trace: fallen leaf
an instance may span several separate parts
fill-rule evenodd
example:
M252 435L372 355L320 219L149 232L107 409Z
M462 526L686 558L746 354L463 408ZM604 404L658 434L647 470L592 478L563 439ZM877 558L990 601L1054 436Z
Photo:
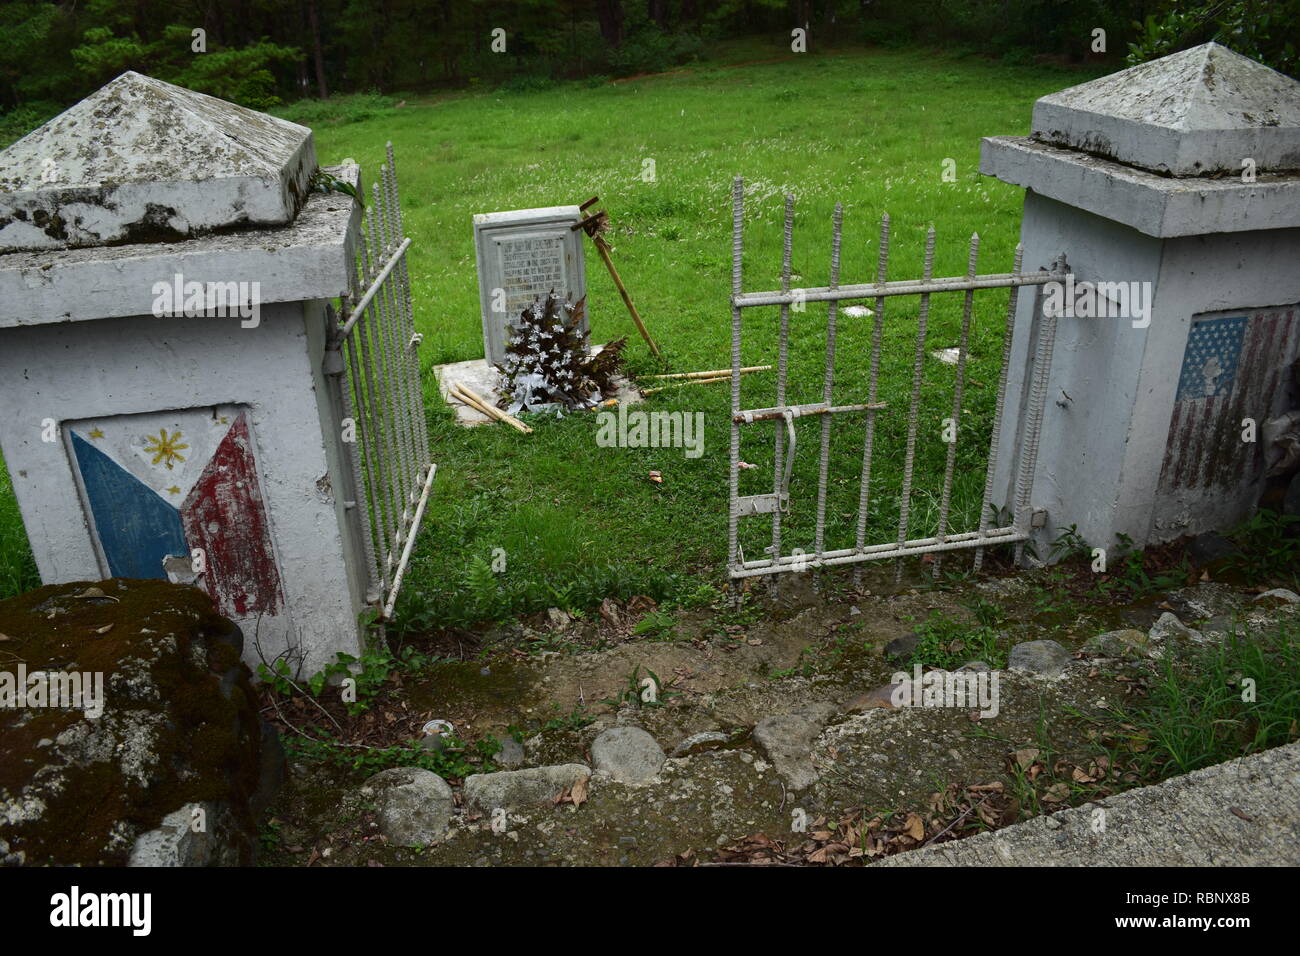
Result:
M114 628L114 624L110 623L102 627L94 629L94 633L100 635L106 634Z
M925 834L925 826L923 821L920 816L914 813L910 813L905 821L904 832L914 840L919 841L923 839Z
M1063 802L1068 799L1070 792L1068 784L1061 782L1055 784L1046 791L1042 798L1044 802L1055 803Z
M584 776L575 783L571 791L570 799L575 807L579 806L588 799L589 776Z
M1036 761L1039 756L1040 751L1036 748L1024 748L1014 751L1011 755L1016 767L1022 770L1026 770Z

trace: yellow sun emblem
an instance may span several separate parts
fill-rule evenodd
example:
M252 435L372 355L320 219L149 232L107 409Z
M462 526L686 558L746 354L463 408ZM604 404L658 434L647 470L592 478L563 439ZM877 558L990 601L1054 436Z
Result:
M188 444L178 441L182 436L180 431L174 432L169 436L165 428L160 430L159 436L145 436L148 443L145 448L145 453L153 454L152 465L163 463L167 469L172 470L174 461L185 462L185 458L179 451L190 448Z

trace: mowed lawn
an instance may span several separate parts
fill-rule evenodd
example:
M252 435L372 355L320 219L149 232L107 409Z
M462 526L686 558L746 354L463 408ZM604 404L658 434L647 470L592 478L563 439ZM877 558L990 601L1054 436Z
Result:
M400 612L416 628L551 603L581 606L607 592L685 595L725 580L729 388L721 383L658 393L638 408L705 414L704 455L688 459L682 449L598 448L596 415L536 421L529 437L501 426L459 429L438 396L430 366L483 355L471 220L474 213L581 202L598 194L611 217L614 260L673 371L719 368L730 364L731 183L736 174L747 180L745 290L775 289L780 281L783 195L796 196L792 285L814 286L828 283L832 207L844 203L841 283L874 280L881 213L891 215L890 278L919 278L927 227L936 227L935 275L964 274L970 234L981 235L979 272L1009 272L1018 230L1021 191L977 174L980 137L1027 132L1033 100L1096 74L918 52L872 51L698 68L622 82L568 84L537 92L493 92L418 98L354 122L344 101L336 121L312 119L322 164L354 158L373 180L390 138L395 146L407 234L413 238L410 265L437 478ZM878 425L868 544L896 535L918 303L914 297L887 303ZM1007 295L999 291L977 294L950 528L964 531L977 523ZM933 533L947 447L941 439L942 420L951 415L953 369L926 356L911 535ZM826 546L851 546L856 522L864 417L844 414L832 427ZM593 342L629 336L629 368L642 374L658 371L592 246L587 246L587 277ZM827 309L813 303L791 320L789 401L821 400ZM819 423L802 422L784 546L812 550ZM865 401L872 319L840 316L834 402ZM0 587L5 595L35 584L7 486L0 484ZM742 493L772 491L772 425L744 429ZM743 364L775 364L777 309L747 310ZM961 295L934 299L926 350L957 345ZM775 375L745 376L744 407L774 405ZM767 518L742 521L745 556L760 556L771 534ZM488 589L471 569L491 560L503 548L507 566ZM944 182L945 159L955 163L956 182Z

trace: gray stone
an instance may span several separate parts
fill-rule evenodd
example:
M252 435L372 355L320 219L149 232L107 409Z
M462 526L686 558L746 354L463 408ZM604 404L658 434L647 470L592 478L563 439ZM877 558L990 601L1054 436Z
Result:
M824 727L838 712L838 708L830 702L813 702L798 708L794 713L816 724L820 727Z
M653 779L662 767L666 758L663 750L651 735L641 728L632 726L620 726L603 731L592 743L591 752L595 769L608 774L618 781L625 783L644 783Z
M689 736L679 743L671 752L671 756L675 758L716 749L726 746L729 742L729 738L726 734L719 731L706 731Z
M1218 173L1240 174L1244 157L1253 158L1259 171L1300 169L1300 82L1211 41L1038 99L1033 110L1032 135L1040 142L1102 156L1124 164L1178 177L1206 176Z
M988 663L980 660L969 661L957 668L957 672L981 673L989 673L992 669Z
M564 611L555 607L547 608L547 614L548 622L552 628L561 629L568 626L571 622L571 616Z
M283 225L291 222L309 193L309 180L317 167L311 131L305 127L152 78L128 71L0 153L0 252L182 239L230 227Z
M1070 652L1059 643L1053 640L1038 640L1017 644L1011 649L1008 659L1008 668L1014 670L1019 670L1043 677L1055 677L1061 675L1071 658Z
M573 763L468 776L464 782L463 795L467 806L480 811L489 812L495 809L542 805L552 803L560 794L591 774L591 769L585 765Z
M1085 650L1103 657L1129 659L1139 659L1153 656L1149 634L1133 629L1121 629L1101 633L1088 640L1084 646Z
M440 776L419 768L401 767L382 771L368 779L359 791L362 799L375 805L380 831L390 843L401 846L429 845L441 841L446 834L454 804L452 790Z
M1279 602L1291 605L1300 604L1300 596L1294 592L1287 589L1275 588L1260 594L1254 599L1256 603L1275 602Z
M493 759L497 764L508 769L513 769L522 766L526 759L525 752L522 744L512 736L508 735L497 738L501 745L501 749Z
M133 845L127 865L133 867L199 867L240 865L240 856L230 839L230 833L237 828L228 804L208 802L186 804L164 818L159 827L140 835ZM202 828L196 829L198 820L202 820Z
M818 725L804 717L792 714L766 716L754 728L753 739L788 785L795 790L802 790L817 782L820 776L811 760L811 752L815 741L821 732Z
M1150 629L1148 637L1153 641L1162 641L1173 638L1200 642L1203 638L1200 632L1188 627L1173 613L1164 612Z
M893 695L902 684L891 683L857 695L847 701L844 706L845 713L861 713L874 708L894 708Z
M893 639L885 645L885 653L892 659L902 659L910 657L914 652L919 640L918 635L910 634Z
M1235 615L1222 614L1213 616L1205 621L1200 629L1204 634L1226 635L1232 631L1236 623Z

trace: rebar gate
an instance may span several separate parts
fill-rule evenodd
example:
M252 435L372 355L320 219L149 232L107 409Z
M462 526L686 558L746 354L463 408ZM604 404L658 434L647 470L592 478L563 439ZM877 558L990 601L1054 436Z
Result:
M1069 268L1061 256L1050 271L1022 274L1023 247L1017 246L1012 273L977 275L978 234L971 236L966 276L933 278L935 232L932 225L927 233L923 277L916 281L887 281L890 218L882 217L875 283L843 285L839 282L843 208L837 202L833 217L829 287L790 289L794 196L786 195L781 290L773 292L744 292L742 285L744 214L744 182L737 176L733 186L731 413L728 565L731 578L736 579L893 558L898 560L897 576L901 577L902 558L974 548L974 569L980 568L985 546L1015 544L1018 562L1036 518L1030 499L1056 324L1055 316L1044 313L1040 295L1034 313L1035 327L1019 434L1011 522L994 527L993 486L998 457L1019 288L1066 280ZM998 387L978 529L951 534L949 527L950 508L974 297L976 289L1009 289ZM910 514L925 347L931 295L964 292L963 312L952 406L953 438L948 444L936 531L931 536L912 538ZM894 540L868 545L866 537L877 416L890 408L877 399L886 298L920 296L897 532ZM865 415L854 546L827 550L825 544L829 450L833 419L844 413ZM782 553L782 516L790 510L790 480L796 447L795 418L817 416L821 423L813 551ZM821 401L807 404L786 404L791 305L810 302L827 302L826 357ZM838 307L841 301L875 299L868 391L863 402L839 405L832 404ZM780 306L775 405L767 408L741 408L741 339L743 310L763 306ZM741 427L765 421L775 422L773 492L746 496L739 495ZM745 560L739 541L739 518L770 514L773 527L768 557Z
M381 621L391 618L437 468L431 463L417 349L423 337L415 331L406 254L412 240L404 236L392 143L387 143L387 159L366 209L349 295L342 296L338 323L331 326L327 355L333 354L336 367L325 369L337 375L345 432L341 445L351 479L344 501L360 537L368 575L366 601L379 609ZM347 434L347 423L354 425L354 434Z

